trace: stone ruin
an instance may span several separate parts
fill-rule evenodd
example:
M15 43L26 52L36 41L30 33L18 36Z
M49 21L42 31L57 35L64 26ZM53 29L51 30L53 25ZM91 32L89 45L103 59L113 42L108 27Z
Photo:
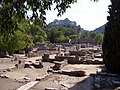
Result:
M43 64L41 60L38 59L34 62L30 62L32 61L26 62L25 63L24 69L25 68L32 68L33 67L37 69L38 68L43 68Z
M33 57L42 55L43 56L45 54L58 54L56 53L60 54L61 52L65 52L63 53L68 52L70 53L70 55L74 55L75 53L75 55L79 54L77 55L82 56L86 54L86 52L80 50L82 45L80 44L76 44L62 43L50 44L52 43L48 44L40 43L36 43L34 47L29 51L26 53L26 56L29 57ZM94 54L95 50L92 50L91 48L91 50Z
M94 88L95 90L102 90L103 88L104 90L120 90L120 87L119 86L120 86L120 75L119 74L112 74L112 73L109 73L107 71L103 69L99 71L97 71L97 74L93 76L94 79L94 83L93 83L94 84ZM116 87L117 87L117 88ZM105 88L105 89L104 88ZM116 89L115 89L116 88Z
M61 70L66 64L67 66L67 60L65 60L61 62L55 61L54 62L55 65L52 67L50 67L54 70Z
M33 68L31 67L38 68L43 68L43 64L41 60L38 59L34 62L30 62L32 61L26 62L26 61L21 59L20 61L19 59L17 64L15 64L15 66L17 69L24 68Z
M15 64L16 68L21 69L19 68L24 68L25 64L25 60L18 60L18 62L19 63Z
M44 54L44 56L42 56L42 60L45 61L49 61L49 54Z
M79 70L62 70L58 73L71 76L81 77L86 75L85 71Z
M39 60L36 60L36 62L31 64L33 66L35 67L33 68L43 68L43 64L41 60L37 59Z
M69 51L69 53L63 52L65 53L60 53L60 52L56 54L55 59L51 59L49 58L49 54L44 54L44 56L42 56L42 61L45 62L43 61L47 62L51 62L58 61L60 62L64 60L65 58L67 61L67 63L72 64L103 64L103 62L95 59L94 61L94 58L102 58L102 55L101 57L102 53L100 56L97 55L100 53L101 53L101 51L97 49L97 50L92 49L94 50L90 49L91 50L87 49L83 49L81 50L73 51Z

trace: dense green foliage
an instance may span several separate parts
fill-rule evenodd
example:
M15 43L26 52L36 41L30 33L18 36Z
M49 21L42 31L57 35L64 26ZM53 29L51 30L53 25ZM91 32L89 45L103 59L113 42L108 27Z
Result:
M46 12L47 10L51 10L51 5L52 7L53 3L57 6L54 7L54 9L58 10L58 16L62 15L67 10L65 9L70 8L70 4L74 3L77 1L75 0L40 0L0 0L0 51L2 51L12 53L16 50L18 50L31 46L33 42L37 42L37 41L41 42L45 41L47 37L46 38L46 33L44 32L42 27L45 23L46 17L45 18ZM32 11L32 15L30 16L28 16L27 11L30 11L28 10ZM67 36L65 40L69 39L68 38ZM33 25L36 24L37 26ZM32 26L31 24L32 22ZM60 39L59 41L61 41Z
M104 35L105 33L103 44L103 60L109 72L118 73L120 73L120 0L111 0L112 4L112 5L109 6L109 12L110 16L108 16L108 22L105 28L105 32Z
M63 32L57 29L50 29L52 30L48 31L48 38L50 42L55 43L62 42L64 39L65 38Z
M37 25L31 24L31 25L27 22L28 20L26 19L24 20L20 20L22 21L18 23L18 30L16 30L15 29L14 34L9 35L6 37L3 36L5 35L1 35L0 38L0 51L5 52L9 52L7 53L11 54L18 50L24 49L30 47L36 42L44 42L47 38L45 31L42 29L44 28L40 28L42 27Z
M85 39L90 38L89 36L89 32L88 31L81 33L80 39L81 38Z
M94 38L96 42L96 43L101 44L102 44L104 35L102 34L96 34L95 38Z
M98 33L93 32L88 35L92 38L95 38L97 34Z
M48 36L48 40L53 43L55 43L58 42L56 43L61 42L68 42L70 38L71 39L73 37L78 37L79 35L80 27L78 26L73 26L67 25L59 26L58 25L54 26L52 28L52 25L50 29L49 27L46 31Z
M52 7L53 3L57 6L54 7L54 9L58 10L58 16L62 15L67 10L65 9L70 8L70 4L74 3L77 1L75 0L0 0L0 36L2 33L5 37L6 36L9 34L13 34L14 31L18 28L18 24L22 19L29 18L32 23L35 20L36 23L36 19L40 19L42 23L42 25L45 24L46 16L45 18L46 12L47 10L51 10L51 5ZM27 13L27 11L30 11L28 10L32 11L32 15L29 17Z
M78 35L70 35L69 38L71 39L80 38L80 37L79 33Z
M42 42L46 41L47 37L47 36L44 30L42 30L44 29L37 25L32 25L29 31L29 33L33 36L34 40L33 42L35 43L36 42Z
M1 36L0 39L1 39L0 42L0 51L7 52L10 54L14 53L15 51L23 49L29 47L33 45L33 41L32 43L33 39L32 36L24 33L19 30L15 30L17 31L14 33L15 34L10 37L5 39L2 39L5 37Z
M100 33L98 33L86 31L86 32L81 33L80 38L85 39L89 39L90 38L95 40L96 42L96 44L100 44L101 45L103 41L104 34Z

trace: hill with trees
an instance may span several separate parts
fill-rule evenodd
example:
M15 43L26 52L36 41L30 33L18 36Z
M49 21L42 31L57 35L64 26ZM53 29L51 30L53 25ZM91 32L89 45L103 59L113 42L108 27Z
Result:
M92 32L99 33L104 33L105 29L105 25L107 24L105 24L101 26L92 31Z
M45 28L46 28L46 32L48 37L48 41L52 42L53 43L64 42L68 42L71 37L73 38L74 36L74 38L79 37L80 33L79 35L80 31L81 28L80 25L77 26L75 21L71 21L67 18L63 20L58 20L56 19L52 22L48 24Z
M68 42L69 42L70 39L80 38L83 39L90 39L90 38L95 40L97 42L95 43L102 44L103 40L103 35L104 37L103 32L104 34L105 25L102 26L92 31L84 30L84 28L81 28L80 25L77 26L75 21L71 21L67 18L63 20L58 20L56 19L52 22L47 25L46 27L46 31L48 39L47 40L53 43Z

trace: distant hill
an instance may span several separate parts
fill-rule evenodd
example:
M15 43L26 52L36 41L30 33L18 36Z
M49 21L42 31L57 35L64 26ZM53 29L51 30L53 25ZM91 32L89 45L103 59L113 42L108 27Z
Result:
M52 26L57 25L61 26L60 25L62 26L63 25L67 25L76 26L76 22L75 21L71 21L67 18L63 20L58 20L56 19L52 22L48 24L48 26L52 25Z
M47 30L49 28L51 28L55 26L63 26L68 25L74 27L78 26L77 25L75 21L71 21L67 18L63 20L58 20L56 19L52 22L51 22L46 26ZM87 32L90 33L94 33L92 32L99 33L104 33L105 29L105 25L107 24L105 24L101 26L92 31L86 30L83 29L85 28L80 28L80 32L83 33Z
M80 31L82 33L89 32L89 30L84 30L84 28L81 28Z
M100 27L95 29L96 30L94 30L90 32L100 33L104 33L105 29L105 25L107 24L105 24L101 26Z

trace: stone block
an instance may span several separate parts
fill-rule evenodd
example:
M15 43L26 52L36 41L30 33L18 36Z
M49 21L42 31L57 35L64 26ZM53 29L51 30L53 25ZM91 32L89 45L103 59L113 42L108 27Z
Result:
M42 61L44 62L45 61L49 61L49 54L44 54L44 56L42 56Z
M67 62L66 60L65 60L61 62L55 61L54 60L55 65L51 68L54 70L59 70L68 63Z
M24 68L31 68L31 64L33 63L30 62L25 62L25 64Z
M79 76L77 77L81 76L85 76L85 71L77 71L73 70L72 72L71 70L70 76Z
M17 64L14 65L18 68L24 68L25 66L25 60L19 60Z
M63 56L55 56L55 60L58 61L62 61L67 57Z
M71 64L82 64L83 63L83 59L78 56L73 57L69 58L68 59L68 63Z
M85 73L87 72L80 70L62 70L61 74L63 74L71 76L77 76L78 77L85 76Z
M96 58L102 58L102 54L101 54L98 53L93 56Z
M48 76L50 75L48 74L44 75L42 77L38 76L36 79L36 81L40 81L44 79Z
M72 51L68 52L71 54L69 55L73 55L84 56L87 54L87 51L83 50L79 51Z
M45 90L60 90L57 88L45 88Z
M20 83L29 82L30 80L30 78L28 77L21 77L15 80L18 81Z
M103 64L103 61L95 60L94 59L93 64Z
M36 68L43 68L43 63L41 62L37 62L30 64Z
M2 78L9 78L9 76L3 74L1 75L0 76Z

